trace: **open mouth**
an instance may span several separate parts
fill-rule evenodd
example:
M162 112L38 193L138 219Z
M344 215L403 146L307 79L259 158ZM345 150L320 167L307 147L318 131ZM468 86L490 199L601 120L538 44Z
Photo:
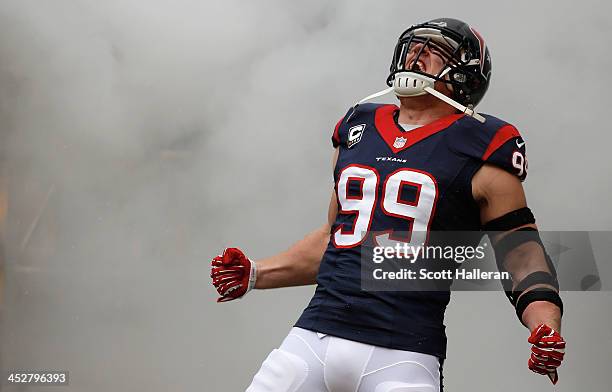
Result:
M416 63L412 65L411 70L416 71L423 72L427 71L426 70L425 64L421 61L417 61Z

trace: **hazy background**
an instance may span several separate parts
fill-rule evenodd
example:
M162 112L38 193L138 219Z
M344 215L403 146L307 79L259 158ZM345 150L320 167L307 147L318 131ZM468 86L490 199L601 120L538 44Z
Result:
M605 1L462 1L419 2L405 1L265 1L3 0L0 4L0 196L5 262L0 367L7 369L69 369L71 386L57 391L243 391L269 351L280 343L312 295L313 287L253 293L241 301L219 305L209 279L209 259L227 245L241 246L254 259L279 252L324 221L332 184L330 135L337 120L353 102L383 87L396 37L412 23L440 16L458 17L476 26L487 40L493 60L492 86L479 109L499 116L515 124L526 138L530 171L525 187L541 228L549 230L612 230L610 132L609 117L612 57L606 45L612 33L611 6ZM448 391L515 391L552 390L549 380L527 371L527 330L521 327L503 293L456 293L446 316L450 341L445 373ZM608 293L565 293L566 311L563 334L568 341L568 355L560 371L559 391L607 391L612 349L612 294ZM35 389L3 386L8 392Z

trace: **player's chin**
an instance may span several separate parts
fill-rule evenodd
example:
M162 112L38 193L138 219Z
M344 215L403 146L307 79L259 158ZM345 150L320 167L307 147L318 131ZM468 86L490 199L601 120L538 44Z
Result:
M405 97L397 97L403 106L409 107L420 106L429 106L434 103L436 103L437 98L434 97L428 93L421 95L417 96Z

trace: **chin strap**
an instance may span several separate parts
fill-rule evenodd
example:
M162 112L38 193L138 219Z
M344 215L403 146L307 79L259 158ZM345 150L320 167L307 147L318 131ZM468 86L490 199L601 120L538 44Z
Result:
M486 119L481 115L473 110L453 100L449 97L430 87L425 87L424 90L439 99L454 107L460 111L474 118L480 122L485 124Z
M454 107L463 113L474 118L479 122L484 123L486 119L472 109L461 104L434 89L435 80L426 76L412 72L401 72L396 75L393 86L370 95L357 102L353 107L353 113L358 105L369 100L382 96L394 91L398 97L402 97L419 96L428 93Z
M375 98L386 95L394 90L394 87L390 87L370 95L362 99L356 103L355 103L354 107L362 103Z
M382 96L386 95L394 90L394 87L389 87L385 89L370 95L360 100L353 105L351 112L348 116L345 121L349 121L356 112L357 107L361 104L372 99Z

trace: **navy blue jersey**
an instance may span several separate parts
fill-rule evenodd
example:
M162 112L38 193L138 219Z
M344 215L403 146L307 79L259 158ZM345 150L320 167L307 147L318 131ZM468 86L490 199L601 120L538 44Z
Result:
M341 119L334 130L332 142L339 150L334 176L339 211L333 226L329 244L321 262L314 297L297 322L298 327L383 347L420 352L445 358L446 336L443 322L444 312L450 298L450 291L366 291L361 289L361 246L368 235L375 235L376 242L390 244L394 242L426 243L430 231L479 231L481 226L479 208L472 196L471 178L484 163L496 165L524 179L526 175L525 143L515 127L492 116L484 115L487 121L483 124L470 117L459 114L447 116L427 125L406 132L397 124L398 108L394 105L362 104Z

